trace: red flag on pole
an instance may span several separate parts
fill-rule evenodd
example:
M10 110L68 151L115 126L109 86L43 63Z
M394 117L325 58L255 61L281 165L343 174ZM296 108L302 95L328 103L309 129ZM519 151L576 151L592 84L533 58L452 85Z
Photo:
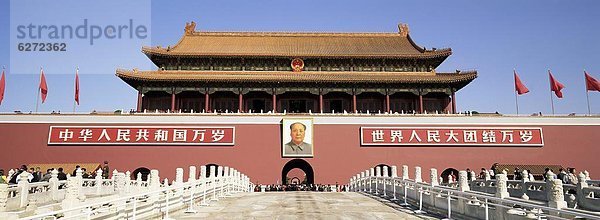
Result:
M4 97L5 89L5 76L4 67L2 73L0 80L0 105L2 102Z
M551 73L552 72L548 71L549 73L550 83L550 87L551 91L553 91L558 98L563 98L563 95L561 91L561 90L566 87L561 83L556 80L555 79Z
M518 95L521 95L529 92L528 88L523 84L516 72L516 70L514 70L514 71L515 89Z
M600 92L600 82L594 78L586 72L584 70L586 85L586 90L589 91L596 91Z
M76 71L75 84L75 102L76 102L78 106L79 104L79 84L78 69L79 71L78 67Z
M46 98L47 97L48 89L45 77L43 71L43 69L41 69L41 74L39 88L41 93L42 103L44 103Z

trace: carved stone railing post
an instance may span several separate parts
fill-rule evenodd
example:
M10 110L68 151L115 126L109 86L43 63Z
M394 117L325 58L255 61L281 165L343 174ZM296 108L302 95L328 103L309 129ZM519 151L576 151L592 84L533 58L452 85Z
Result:
M369 192L370 188L369 180L370 176L369 177L370 171L369 169L368 169L364 171L365 175L363 180L364 184L364 192Z
M236 169L234 173L235 185L235 189L236 193L242 191L241 184L242 186L242 176L241 172L240 172L237 170Z
M408 168L409 169L407 165L403 165L402 168L402 180L410 179L409 178L409 172Z
M566 208L567 204L564 198L564 194L562 181L558 179L554 179L547 181L546 186L548 202L548 206L559 209Z
M372 168L372 166L369 170L369 193L373 193L374 189L373 191L373 179L375 179L375 168Z
M73 177L68 175L67 178L67 186L65 196L61 203L61 208L64 209L69 209L73 207L78 206L80 203L79 197L80 191L79 193L80 188L76 186L80 185L79 184L79 179L78 181L77 177ZM65 213L65 217L67 217L75 215L78 211L73 211L71 212L67 212Z
M183 178L184 172L183 168L176 168L176 174L175 179L173 183L173 185L181 185L183 182Z
M196 166L190 166L189 169L188 182L193 182L197 180L196 177Z
M182 194L183 190L184 189L177 188L177 187L182 185L183 183L184 176L184 172L183 168L176 168L176 174L175 178L173 182L173 186L174 186L178 189L175 189L174 196L172 199L179 199Z
M2 217L2 215L1 213L6 211L7 210L8 192L8 184L0 184L0 217Z
M219 190L218 188L217 196L218 198L222 198L223 197L222 192L222 190L224 186L223 169L225 167L221 166L218 166L217 169L217 176L216 176L218 180L217 179Z
M102 174L103 172L101 168L96 171L95 182L95 184L96 194L99 195L102 193Z
M581 204L585 202L582 202L586 199L586 195L584 195L583 189L586 187L588 187L588 185L586 177L587 177L585 173L579 173L578 177L577 190L576 188L577 194L577 198L576 196L577 204Z
M375 194L379 194L379 186L381 182L382 178L381 171L382 171L380 166L376 166L378 167L375 167Z
M521 171L522 178L521 183L521 190L522 194L521 198L527 200L529 199L529 196L527 194L528 188L527 186L529 181L529 174L527 170L522 170L524 171Z
M467 171L461 170L460 172L459 170L458 183L458 190L462 192L469 191L470 191L469 180ZM466 207L466 203L467 201L463 198L458 198L458 203L457 201L458 207L458 211L461 213L465 213Z
M201 205L204 206L208 205L206 198L208 187L207 185L208 183L206 175L207 175L207 167L205 166L200 166L201 170L199 179L201 180L202 186L201 191L202 189L202 200Z
M78 182L77 187L79 188L78 193L79 191L78 198L80 201L84 201L86 197L85 197L83 189L83 171L81 168L77 168L76 171L76 178Z
M389 181L388 176L389 178L388 173L388 166L384 166L382 169L383 183L383 191L384 197L387 197L387 188L386 186Z
M497 174L496 177L496 191L495 196L502 199L510 196L507 189L507 183L508 179L506 175L507 174Z
M243 183L242 182L242 173L237 170L236 169L234 173L235 185L235 190L236 192L240 192L242 191L242 187L241 187Z
M124 173L114 173L113 171L114 183L114 189L116 194L122 195L126 194L125 188L126 180L125 180L126 178Z
M124 188L124 192L127 194L131 193L131 173L130 171L126 171L124 178L124 182L125 186Z
M59 201L60 199L58 196L59 181L58 178L58 171L55 169L54 168L51 172L51 177L49 180L49 189L51 198L55 201Z
M157 190L160 188L160 182L159 171L154 169L152 171L151 169L150 175L147 180L148 184L147 185L148 191L152 191ZM155 205L156 208L159 205L154 202L158 201L159 195L158 193L153 193L153 194L149 196L149 202L151 203L155 203Z
M472 169L469 174L470 174L470 178L469 181L473 181L477 179L476 174Z
M230 168L229 171L230 185L231 183L230 193L231 191L230 195L232 193L236 193L235 190L236 185L235 174L235 170L234 168ZM254 190L253 188L252 190Z
M83 183L83 170L81 168L77 168L75 172L76 172L76 176L80 182L81 183Z
M160 180L159 171L154 169L152 171L151 169L150 175L147 181L148 181L148 188L150 188L150 190L157 190L160 186Z
M491 180L491 176L489 172L486 170L484 173L484 179L486 182L490 180Z
M393 165L395 166L391 166L391 177L398 177L397 168L397 166Z
M496 191L495 196L501 199L505 198L510 197L509 192L508 194L507 183L508 179L506 174L504 173L500 173L502 174L496 174ZM507 210L501 206L497 206L495 212L495 218L493 219L505 219Z
M431 168L430 171L430 176L431 186L438 186L439 184L438 182L438 178L437 169L433 168Z
M210 180L212 188L212 195L211 200L219 200L216 197L216 175L217 175L216 171L215 166L210 166Z
M355 187L353 189L354 192L356 192L360 191L361 187L361 174L357 174L355 177L354 181L355 183Z
M221 190L223 198L224 197L228 195L228 193L230 185L229 180L230 182L229 171L230 168L226 166L226 167L223 168L223 178L222 176L223 181L223 185Z
M417 166L415 168L415 179L414 181L418 183L422 182L421 169L421 167Z
M119 173L117 169L116 169L114 170L113 170L111 178L113 186L113 189L117 189L115 188L114 187L116 184L116 179L115 175L117 175Z
M366 186L365 182L366 184L365 177L365 171L362 171L360 174L360 181L359 185L360 185L359 191L364 191L362 192L366 191Z
M470 189L468 182L468 175L466 171L459 171L458 189L459 190L463 192L471 190Z
M18 177L19 181L17 185L19 194L20 196L20 203L19 207L21 208L26 207L28 203L29 189L29 184L30 186L28 179L29 173L26 171L24 171L20 173Z

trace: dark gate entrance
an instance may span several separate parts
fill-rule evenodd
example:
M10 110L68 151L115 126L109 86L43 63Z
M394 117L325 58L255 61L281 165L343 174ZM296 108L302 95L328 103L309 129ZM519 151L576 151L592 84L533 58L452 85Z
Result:
M282 170L282 184L286 185L292 183L288 183L287 176L290 171L295 168L301 169L306 175L306 184L311 185L309 184L314 184L314 172L310 164L304 160L300 159L294 159L286 163Z

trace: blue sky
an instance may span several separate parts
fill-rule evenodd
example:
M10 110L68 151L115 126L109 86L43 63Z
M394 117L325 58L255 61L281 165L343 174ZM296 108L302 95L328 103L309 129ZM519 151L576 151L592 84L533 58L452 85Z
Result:
M15 14L17 1L0 0L0 65L7 65L7 88L4 100L0 106L0 112L19 110L26 112L34 110L39 79L39 66L44 66L48 81L49 93L47 102L40 107L40 111L73 111L73 74L78 65L81 70L81 104L75 111L82 112L136 108L136 91L113 75L116 68L129 68L152 69L157 68L139 51L142 45L171 45L176 43L182 35L185 22L196 21L198 30L227 31L297 31L340 32L396 32L398 22L409 23L412 38L421 46L442 48L451 47L454 53L437 70L441 72L474 69L479 70L479 78L457 93L458 111L473 110L484 112L516 113L512 72L514 67L531 92L519 97L520 113L550 112L550 97L547 70L551 69L555 77L566 86L563 100L554 99L555 109L557 114L587 113L585 86L583 79L583 69L600 80L600 17L598 1L511 1L482 2L472 1L185 1L130 1L114 7L115 2L104 1L93 6L87 6L76 1L53 8L29 5L26 13ZM92 47L86 47L83 41L69 40L71 51L67 54L53 54L42 56L15 51L16 43L10 40L17 34L10 24L21 24L30 22L59 24L80 22L84 15L99 25L120 24L132 17L149 28L151 35L144 40L101 40ZM593 113L600 113L600 92L589 93ZM121 9L117 10L102 10L103 7Z

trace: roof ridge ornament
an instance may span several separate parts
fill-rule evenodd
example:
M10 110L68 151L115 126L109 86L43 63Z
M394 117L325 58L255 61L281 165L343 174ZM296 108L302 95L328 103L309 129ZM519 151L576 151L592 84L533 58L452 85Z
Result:
M409 33L409 28L408 24L400 23L398 25L398 30L400 35L404 37L407 37Z
M195 31L196 23L193 21L189 22L191 23L186 22L185 29L184 28L185 34L186 35L191 35L195 33Z

